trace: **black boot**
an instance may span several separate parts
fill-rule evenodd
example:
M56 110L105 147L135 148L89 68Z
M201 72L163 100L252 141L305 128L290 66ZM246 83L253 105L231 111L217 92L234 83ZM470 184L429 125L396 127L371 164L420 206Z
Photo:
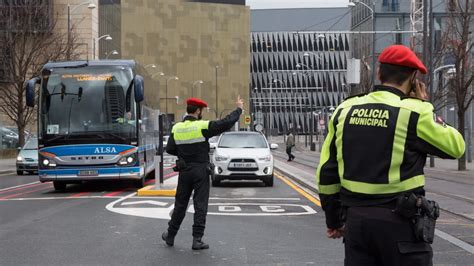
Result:
M174 244L174 240L175 236L171 236L168 231L166 231L162 234L162 238L168 246L173 246Z
M195 250L209 249L209 245L203 242L202 243L201 237L193 237L193 240L192 249Z

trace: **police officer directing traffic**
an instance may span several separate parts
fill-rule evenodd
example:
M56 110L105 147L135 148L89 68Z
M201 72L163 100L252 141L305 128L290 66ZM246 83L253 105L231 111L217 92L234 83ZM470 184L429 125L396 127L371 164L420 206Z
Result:
M178 160L176 166L179 173L177 190L175 198L175 206L169 224L168 230L162 234L162 239L170 246L174 246L174 239L184 218L190 197L194 190L193 200L195 213L192 231L193 239L192 250L208 249L209 245L203 242L202 239L204 232L208 207L209 191L209 176L210 172L209 153L209 146L208 139L212 137L220 134L230 129L238 121L243 109L243 100L238 96L236 104L237 108L222 120L210 121L201 120L202 118L203 108L208 106L206 102L196 98L191 98L187 100L187 114L182 122L177 123L173 126L171 134L166 147L167 153L178 156Z
M425 179L423 170L428 154L449 159L456 159L463 155L465 147L464 140L458 131L445 123L434 114L432 104L429 103L425 85L416 79L417 72L427 74L427 69L411 49L401 45L393 45L386 48L379 56L378 78L382 84L374 87L371 93L350 97L339 105L330 119L328 135L323 146L319 165L316 176L322 207L326 214L327 235L330 239L344 237L345 251L345 265L431 265L433 255L431 246L434 236L434 225L440 211L436 202L426 199L424 188Z

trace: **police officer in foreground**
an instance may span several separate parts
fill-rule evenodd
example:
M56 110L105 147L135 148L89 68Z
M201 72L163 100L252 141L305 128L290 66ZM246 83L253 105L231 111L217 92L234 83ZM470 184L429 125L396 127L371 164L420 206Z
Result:
M330 239L344 237L345 251L345 265L432 265L432 253L431 244L433 240L435 220L439 215L438 205L424 197L424 186L425 180L423 170L428 153L443 158L454 159L462 157L466 145L460 133L437 118L433 111L433 106L429 103L425 85L416 79L417 72L427 73L425 66L409 48L401 45L393 45L386 48L379 57L378 77L382 85L376 85L371 93L350 97L338 106L330 120L328 135L324 143L319 166L316 174L322 207L326 214L327 235Z
M209 192L209 175L211 170L209 159L209 146L208 139L229 130L238 121L243 109L243 101L238 95L237 102L237 109L232 112L222 120L210 121L201 120L202 118L203 108L208 107L207 103L199 99L191 98L187 100L187 115L182 122L177 123L173 126L171 134L166 147L167 153L178 156L178 160L176 164L176 169L179 173L177 190L175 198L175 206L169 224L168 230L162 234L162 239L170 246L174 246L174 239L184 218L190 197L194 190L193 200L195 212L194 217L192 250L208 249L209 245L201 241L204 231L208 206Z

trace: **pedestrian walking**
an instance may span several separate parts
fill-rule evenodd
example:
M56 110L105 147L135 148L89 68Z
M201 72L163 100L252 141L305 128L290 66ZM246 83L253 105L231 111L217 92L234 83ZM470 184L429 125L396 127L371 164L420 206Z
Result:
M317 181L322 207L326 214L327 235L330 239L344 237L345 253L345 265L432 265L432 251L431 244L433 240L435 223L439 213L439 208L436 202L426 199L424 188L425 179L423 171L428 153L443 158L456 159L463 155L465 147L464 140L458 131L445 123L435 115L433 105L429 103L425 85L416 79L417 71L426 74L428 70L410 49L401 45L392 45L383 50L379 57L378 78L382 84L374 87L372 92L351 97L339 105L330 119L328 135L324 142L317 174Z
M210 121L202 120L203 108L208 106L206 102L196 98L191 98L187 100L187 115L182 122L176 123L173 127L166 148L167 153L174 155L178 157L175 170L179 172L177 189L175 199L175 205L168 228L161 236L168 246L173 246L175 237L185 216L186 211L191 194L194 192L193 200L195 212L194 217L194 222L192 230L193 239L192 246L192 250L208 249L209 245L203 242L202 238L204 234L208 206L209 192L209 174L214 170L210 168L209 155L209 138L220 134L232 128L239 119L243 109L243 100L238 96L236 104L237 108L222 120Z
M290 161L294 160L295 156L292 153L292 149L295 145L295 140L294 135L290 132L292 131L288 131L287 133L286 144L286 152L288 156L288 160L286 161Z

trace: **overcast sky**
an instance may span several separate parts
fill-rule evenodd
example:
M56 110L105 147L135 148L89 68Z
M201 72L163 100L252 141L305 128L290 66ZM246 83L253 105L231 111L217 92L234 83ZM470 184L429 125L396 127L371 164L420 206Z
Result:
M330 7L347 7L348 0L246 0L246 5L250 6L252 10L253 9L262 9L293 8Z

